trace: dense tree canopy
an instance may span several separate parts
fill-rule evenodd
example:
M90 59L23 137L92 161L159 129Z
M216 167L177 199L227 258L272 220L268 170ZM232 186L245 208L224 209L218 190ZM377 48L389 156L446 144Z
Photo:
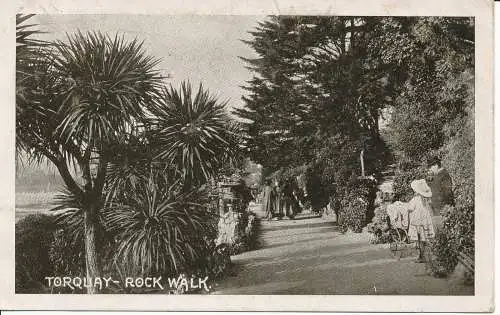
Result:
M322 163L329 159L335 159L333 151L348 143L351 149L347 156L349 163L330 162L337 166L330 175L340 180L346 179L353 171L361 175L359 156L361 151L365 151L367 171L376 172L385 152L376 152L382 142L379 136L379 121L380 111L391 99L391 89L392 75L385 64L368 53L371 32L375 25L381 21L377 18L335 17L270 17L268 21L262 22L252 34L254 39L246 42L260 55L255 59L244 59L256 75L245 87L249 92L249 97L245 97L246 108L236 111L240 116L248 120L249 146L252 158L272 170L309 164ZM323 157L320 162L317 158L319 153Z
M243 97L247 107L236 111L239 116L246 119L249 137L248 146L252 159L264 165L268 172L285 169L305 167L316 170L321 179L319 183L331 194L339 193L337 187L345 187L353 175L361 175L360 158L363 153L366 175L377 174L391 161L410 160L416 165L435 155L441 156L461 189L473 189L473 152L465 152L458 143L470 142L473 137L473 129L466 127L473 121L474 95L474 20L469 18L425 17L347 17L273 16L260 23L252 33L253 39L245 42L259 55L255 59L244 59L255 75L244 87L248 92L248 97Z
M398 153L417 159L423 158L431 151L439 150L445 143L448 137L445 130L455 124L455 119L466 116L473 107L474 39L473 19L467 18L386 18L380 26L382 32L373 41L375 49L380 51L381 58L400 73L405 74L398 87L390 123L391 135L391 142Z

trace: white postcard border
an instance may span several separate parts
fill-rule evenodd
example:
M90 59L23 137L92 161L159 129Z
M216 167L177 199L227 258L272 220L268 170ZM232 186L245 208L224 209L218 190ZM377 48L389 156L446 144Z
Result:
M491 311L493 306L493 246L494 242L493 169L493 2L486 0L398 0L339 0L235 1L185 1L131 1L95 0L89 1L39 0L33 1L27 0L16 3L9 1L2 5L0 37L4 44L0 50L2 69L0 77L0 95L2 102L0 120L1 154L0 173L3 179L0 191L0 238L3 244L0 248L0 274L4 282L0 289L0 309L141 310L185 310L320 311L422 311L451 312ZM476 271L475 296L379 296L303 295L299 296L275 295L240 295L236 296L218 295L100 295L38 295L14 294L14 195L15 165L14 161L15 141L15 37L15 16L16 12L63 14L69 13L150 14L234 14L238 15L297 14L342 15L391 15L474 16L476 28L476 133L475 137L476 161Z

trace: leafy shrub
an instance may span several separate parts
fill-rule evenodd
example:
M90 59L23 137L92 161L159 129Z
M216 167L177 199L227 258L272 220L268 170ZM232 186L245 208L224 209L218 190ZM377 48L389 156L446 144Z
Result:
M53 275L54 270L49 257L49 250L54 238L54 234L56 226L52 217L48 215L40 214L33 214L26 217L16 223L15 232L15 274L16 280L15 287L16 293L38 293L45 290L45 277Z
M339 223L339 227L341 232L345 232L349 229L357 233L361 233L364 223L366 219L366 213L368 205L367 202L360 197L358 197L351 195L346 199L342 202L341 219Z
M221 260L212 256L221 254L220 249L214 250L211 245L217 234L217 227L219 209L218 204L217 191L215 183L207 183L197 188L192 188L180 179L178 174L172 171L163 163L138 159L138 163L144 166L141 171L134 171L135 167L130 167L130 171L121 172L121 162L117 163L117 171L111 174L113 190L121 193L113 194L104 209L103 221L106 230L115 240L114 250L111 254L112 272L117 271L121 277L146 275L177 276L181 274L189 275L197 273L205 273L212 269L211 262Z
M341 232L345 232L349 229L359 234L367 223L367 219L373 211L374 203L376 195L376 185L374 181L369 179L356 179L352 178L348 186L340 197L340 208L338 221L338 225Z
M224 276L231 266L231 249L228 244L224 244L216 245L212 239L207 246L205 255L201 256L197 261L196 266L191 273L196 276L201 277L207 276L212 280L220 278Z
M432 249L432 254L434 257L430 265L432 274L437 277L444 277L453 271L458 262L457 255L457 248L456 244L448 233L442 229L437 231L436 230L436 235L431 245Z
M66 229L58 229L55 234L54 240L51 245L49 251L50 259L54 266L54 274L58 276L85 276L85 251L83 237L75 232L70 232Z
M85 250L83 237L74 230L59 228L54 234L54 239L49 250L49 257L54 269L54 276L65 277L63 276L68 276L84 278L86 276L85 267ZM85 288L57 287L52 288L52 293L78 293L82 294L87 292Z
M448 170L453 181L453 193L457 207L470 208L474 208L475 176L475 170L474 166L475 156L474 142L475 144L474 131L474 118L472 113L468 114L470 115L463 118L457 119L456 123L451 124L455 130L447 130L450 134L451 138L444 148L443 166Z
M444 215L443 228L437 231L435 240L432 245L432 250L435 257L435 263L431 266L434 274L438 276L445 276L453 271L458 261L457 256L460 251L467 253L469 255L473 255L474 251L474 208L458 207L446 206L443 211Z
M443 145L443 135L442 128L444 119L435 114L439 111L438 103L422 96L422 89L426 91L437 83L425 81L415 86L412 84L406 84L403 91L395 100L396 105L392 113L389 125L390 129L390 141L397 150L403 152L406 156L410 156L420 160L425 158L427 152L437 149Z
M396 200L400 200L404 202L408 202L415 195L410 185L413 180L419 179L426 178L427 174L426 168L422 165L418 165L414 163L410 162L401 163L396 171L396 175L394 179L393 187L394 199Z
M447 133L450 138L444 149L445 153L443 163L447 170L449 171L453 181L453 190L455 198L455 207L447 206L443 209L443 227L442 232L438 232L433 247L433 251L436 257L436 263L433 267L434 274L439 275L446 275L453 271L457 263L457 252L462 251L467 253L472 256L474 252L474 218L475 214L474 195L474 125L473 114L469 113L468 115L457 119L456 124L450 124L446 130Z
M474 207L458 207L449 207L445 210L444 219L444 230L452 236L452 240L457 244L458 250L473 249L474 247Z
M377 244L384 243L388 243L390 240L389 227L387 219L388 214L387 213L386 204L382 204L376 208L374 212L374 216L371 223L367 224L367 230L372 236L371 242Z
M135 189L129 189L127 193L114 194L106 205L100 212L99 222L102 226L97 236L98 255L103 275L124 280L125 277L144 276L174 276L198 269L200 260L213 255L208 249L207 241L215 237L216 218L208 209L209 200L203 190L185 191L180 181L171 181L168 173L155 170L146 175L139 173L133 179ZM85 256L82 206L75 196L63 195L59 197L59 209L65 209L64 214L58 215L59 230L50 252L58 275L85 276ZM128 187L129 181L116 182L117 192L123 192L122 187ZM118 286L117 292L132 292L126 288Z

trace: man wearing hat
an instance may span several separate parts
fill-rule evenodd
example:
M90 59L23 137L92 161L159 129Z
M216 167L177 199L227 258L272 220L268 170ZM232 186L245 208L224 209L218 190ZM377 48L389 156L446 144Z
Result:
M437 229L440 229L442 226L442 222L443 208L447 205L453 205L452 179L447 170L441 166L441 160L437 157L431 157L428 161L430 177L433 178L429 182L429 186L432 192L431 204L433 211L433 221Z
M416 194L408 204L409 218L409 228L408 235L411 240L418 241L419 247L419 256L416 262L424 262L424 253L425 249L428 245L429 241L435 237L434 227L432 220L432 212L431 201L432 193L430 188L424 179L411 181L411 187Z

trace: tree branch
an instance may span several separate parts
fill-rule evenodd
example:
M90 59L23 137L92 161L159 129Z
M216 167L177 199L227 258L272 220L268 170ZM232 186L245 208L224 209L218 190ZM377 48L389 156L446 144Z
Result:
M52 151L42 144L37 143L26 139L26 141L30 142L30 146L39 151L43 155L51 161L57 168L65 184L70 191L75 195L80 196L84 192L74 179L69 170L67 165L66 160L62 154L56 149L52 147Z
M94 192L97 194L101 194L104 187L107 170L108 159L103 157L100 157L99 162L96 179L95 178L94 185Z
M90 165L91 149L90 145L88 145L83 156L83 158L81 162L80 163L81 168L83 173L82 176L85 182L84 184L85 186L85 190L88 191L92 190L92 182L90 170Z
M69 171L68 167L67 166L66 160L62 156L57 160L52 162L56 165L62 178L68 189L74 194L78 196L80 196L83 194L83 190L81 189L80 185L78 185Z

